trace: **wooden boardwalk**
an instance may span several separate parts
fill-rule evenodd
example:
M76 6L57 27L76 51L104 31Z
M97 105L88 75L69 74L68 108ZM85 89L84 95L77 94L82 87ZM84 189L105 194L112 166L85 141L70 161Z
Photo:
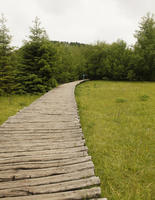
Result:
M94 166L89 155L88 157L87 149L80 124L74 94L74 90L79 81L77 81L60 86L47 93L27 107L8 119L0 128L0 199L11 200L57 200L92 199L99 199L101 191L99 186L100 182L99 178L94 175Z

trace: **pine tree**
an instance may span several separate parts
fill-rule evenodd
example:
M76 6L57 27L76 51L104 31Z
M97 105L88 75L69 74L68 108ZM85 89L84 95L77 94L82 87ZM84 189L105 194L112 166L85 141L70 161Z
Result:
M35 17L35 20L33 22L33 27L30 27L30 30L31 34L29 36L30 41L35 42L40 42L44 40L48 40L48 36L45 29L42 27L41 28L41 23L39 18L37 17Z
M13 92L15 86L14 83L14 70L12 65L11 64L11 53L12 48L10 47L11 37L9 34L9 31L6 25L6 20L3 14L2 13L0 20L0 95L4 94L5 93L9 93L9 94Z
M47 91L52 87L56 87L56 81L54 76L55 72L55 65L57 57L56 56L56 50L48 39L48 37L44 28L41 28L41 23L37 16L33 22L33 27L30 28L29 42L27 40L21 49L21 53L22 61L20 66L20 75L19 80L21 83L21 87L25 92L30 93L46 92Z

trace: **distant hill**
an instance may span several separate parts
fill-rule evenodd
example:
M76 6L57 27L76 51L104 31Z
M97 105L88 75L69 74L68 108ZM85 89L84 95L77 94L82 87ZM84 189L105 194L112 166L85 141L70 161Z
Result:
M52 40L51 42L55 44L62 44L72 46L85 46L89 44L87 44L76 42L72 42L60 41L56 41Z

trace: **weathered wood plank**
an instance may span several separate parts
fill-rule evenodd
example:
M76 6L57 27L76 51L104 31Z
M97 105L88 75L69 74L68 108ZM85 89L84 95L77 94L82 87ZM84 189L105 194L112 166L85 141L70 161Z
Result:
M75 139L77 138L71 138L69 139L59 139L53 140L55 139L51 140L53 139L43 140L39 140L35 139L37 140L27 141L28 140L24 141L24 140L19 141L21 140L17 141L19 140L13 142L13 143L10 141L3 142L1 143L1 147L4 147L9 146L13 148L14 146L18 146L17 145L22 147L23 146L30 146L28 147L35 146L47 145L49 146L53 144L54 143L60 144L60 142L63 146L63 142L65 144L69 142L72 143L76 142L75 143L77 142L75 141L84 142L82 138L81 138L77 140Z
M26 162L14 163L4 164L0 166L0 171L11 170L12 170L12 169L17 171L21 169L25 170L32 169L39 169L43 168L58 167L68 165L76 164L81 163L88 161L92 160L91 159L91 156L85 156L87 157L83 157L75 158L77 157L70 159L72 158L58 160L48 161L42 161L36 162L38 161L30 162Z
M21 126L19 123L18 127L24 129L28 128L26 127L32 127L30 128L32 129L36 129L36 128L40 129L47 128L51 129L49 128L56 129L63 129L61 130L66 129L73 129L77 128L77 130L80 126L81 125L76 125L72 124L68 125L64 123L65 124L58 124L60 123L56 124L54 123L52 124L37 124L37 125L35 124L31 124L31 126L28 124L27 126L26 124L24 125L21 124ZM18 126L11 125L13 126L9 125L9 126L7 125L3 126L6 128L14 129Z
M81 141L75 141L77 142L69 141L68 143L68 141L60 143L61 142L52 142L52 143L47 141L43 143L18 143L17 145L11 142L6 144L0 145L0 152L6 152L6 148L8 153L9 150L14 151L26 151L30 150L43 149L48 147L48 149L53 149L68 148L81 146L85 144L85 141L83 140Z
M0 182L5 181L13 180L24 179L34 178L39 177L50 176L58 174L64 174L77 171L80 171L84 169L89 169L94 167L92 161L88 161L83 163L70 165L66 166L48 168L40 169L22 170L22 169L17 171L13 170L9 170L1 172L0 170Z
M60 137L60 136L64 137L64 136L68 137L72 137L83 136L83 133L81 132L30 132L26 131L26 133L24 132L16 132L10 131L9 133L5 133L5 132L1 134L0 135L1 139L4 139L2 138L7 139L5 138L9 139L12 138L10 139L17 138L15 139L26 137L24 138L28 138L32 137L33 140L33 138L35 139L34 137L44 138L51 137L51 138L54 137Z
M85 189L84 189L72 191L63 192L50 194L34 195L29 196L11 197L5 198L5 200L79 200L92 198L99 197L101 192L101 189L98 187L93 187L95 188Z
M32 156L28 156L11 158L3 158L1 159L0 157L0 164L3 165L1 164L14 163L25 162L36 161L57 160L68 158L81 157L88 156L88 155L87 151L82 151L84 152L77 152L69 153L65 154L67 153L56 154L44 155L45 156L39 155L34 156L36 157Z
M17 188L29 186L29 187L32 186L42 185L49 184L57 183L67 181L76 180L80 179L94 176L94 169L92 168L88 169L85 169L81 171L77 171L65 174L56 175L44 177L34 178L21 180L17 180L5 182L0 182L0 190L6 189Z
M15 131L26 131L24 132L29 131L34 131L32 132L37 131L41 131L39 132L46 131L55 132L59 131L57 132L62 131L60 132L69 131L76 131L80 130L81 132L81 129L77 127L68 127L64 128L60 127L55 128L53 127L47 127L49 128L45 127L38 127L40 128L35 127L31 128L33 127L26 127L24 128L20 127L16 127L13 129L10 127L2 127L1 125L0 129L0 133L3 131L8 131L6 132Z
M61 136L71 136L73 137L78 135L79 136L83 136L83 133L80 131L62 131L62 130L58 132L59 131L34 131L36 130L32 131L17 131L11 130L13 131L2 131L0 134L0 136L1 138L12 137L12 138L17 137L17 138L20 137L28 137L32 136L33 138L34 136L38 137L36 136L41 137L47 137L51 136L52 137L59 136L63 135Z
M36 195L40 194L53 193L66 191L71 190L80 189L85 188L91 186L95 186L100 184L100 181L98 177L89 177L91 178L86 178L82 179L69 181L65 182L52 184L44 185L22 187L13 189L10 189L0 190L0 198L5 197L21 196L25 196L28 194Z
M24 143L29 142L27 143L31 142L35 143L46 142L47 140L52 142L59 141L75 141L79 140L78 141L83 139L83 137L78 135L76 136L69 136L71 137L63 136L56 136L54 137L50 136L52 137L48 136L50 137L45 136L47 137L43 137L41 138L36 136L31 138L23 137L11 138L13 137L7 138L3 138L2 136L1 140L1 144L5 143L10 142L10 139L15 145L15 143L24 142Z
M48 128L44 127L46 128L32 128L28 127L23 129L24 128L21 128L17 127L13 129L0 126L0 133L6 133L4 132L8 133L13 132L11 133L15 132L19 133L17 132L23 132L27 133L32 132L51 132L49 133L56 132L54 133L59 132L70 132L72 133L77 132L81 132L82 134L82 129L80 128L72 128L74 129L69 128L61 129L57 128L59 129Z
M56 154L54 155L65 153L65 154L70 153L81 152L88 151L88 148L86 146L82 146L80 147L73 148L61 149L46 150L38 151L33 151L29 152L27 151L23 152L19 152L13 153L15 152L10 153L12 152L6 153L8 152L4 153L1 153L0 157L1 155L1 158L0 159L7 158L15 157L24 156L22 157L27 156L36 156L37 154L37 156L41 155L39 156L44 156L52 154Z
M51 123L55 122L60 123L74 123L72 124L76 123L79 123L79 120L75 118L70 118L70 119L65 117L59 118L61 117L55 118L56 117L51 118L51 117L46 118L48 117L40 118L32 118L30 121L30 117L26 119L22 118L14 119L12 119L9 120L9 119L4 123L7 124L16 124L21 123L26 124L41 123Z

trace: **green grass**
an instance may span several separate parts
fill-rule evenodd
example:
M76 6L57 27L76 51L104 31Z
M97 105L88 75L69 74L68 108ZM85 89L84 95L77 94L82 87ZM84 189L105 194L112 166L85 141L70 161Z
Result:
M106 197L110 200L150 200L155 198L153 195L154 172L153 168L154 164L155 114L155 83L141 82L121 82L99 81L91 81L79 85L76 89L76 99L78 104L81 122L87 145L95 166L95 174L100 177L101 181L102 197Z
M5 121L7 120L9 116L15 115L17 111L18 111L24 107L27 106L35 100L35 99L39 98L39 95L13 95L8 97L6 96L0 96L0 125Z

